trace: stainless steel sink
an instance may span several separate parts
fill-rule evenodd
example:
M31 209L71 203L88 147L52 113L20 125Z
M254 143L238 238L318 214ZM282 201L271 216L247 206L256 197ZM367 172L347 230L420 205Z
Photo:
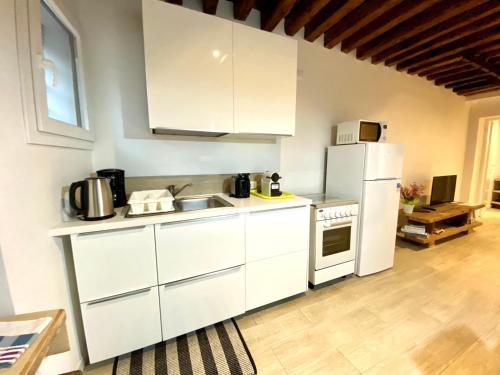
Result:
M195 196L191 197L184 197L176 198L174 202L174 207L176 212L182 212L198 210L214 208L227 207L232 207L233 205L221 198L217 196Z

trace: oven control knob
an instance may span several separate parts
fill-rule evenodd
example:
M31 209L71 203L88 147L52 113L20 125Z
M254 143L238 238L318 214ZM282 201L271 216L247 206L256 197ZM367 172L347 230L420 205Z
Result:
M345 211L345 216L348 217L346 216L350 216L352 215L351 212L351 207L347 207Z
M338 218L342 217L341 216L341 214L340 209L336 209L335 213L335 217Z
M324 212L324 215L325 219L330 219L331 217L331 212L328 210Z

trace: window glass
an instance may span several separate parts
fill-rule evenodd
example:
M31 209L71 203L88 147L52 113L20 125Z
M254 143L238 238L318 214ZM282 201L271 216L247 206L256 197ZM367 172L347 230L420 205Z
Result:
M78 85L76 65L76 58L75 37L64 25L42 0L41 3L41 20L43 52L43 65L45 69L45 81L48 115L52 119L60 121L76 127L82 127L78 90Z

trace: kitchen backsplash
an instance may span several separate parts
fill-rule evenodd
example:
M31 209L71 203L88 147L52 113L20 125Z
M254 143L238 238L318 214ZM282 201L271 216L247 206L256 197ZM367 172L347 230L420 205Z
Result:
M191 183L194 185L187 188L180 193L179 196L202 194L210 194L215 193L228 192L232 175L228 174L214 174L215 175L167 176L135 177L126 177L126 191L129 195L132 191L159 189L164 189L169 185L176 185L177 187L181 187L186 184ZM250 179L252 180L260 174L250 174Z

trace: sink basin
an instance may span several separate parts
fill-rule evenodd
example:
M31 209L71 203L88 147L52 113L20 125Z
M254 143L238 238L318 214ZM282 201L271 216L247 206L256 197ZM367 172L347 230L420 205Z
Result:
M227 207L232 207L233 205L228 202L217 196L199 196L195 197L183 197L175 199L174 203L174 207L176 212L182 212L198 210L214 208Z

